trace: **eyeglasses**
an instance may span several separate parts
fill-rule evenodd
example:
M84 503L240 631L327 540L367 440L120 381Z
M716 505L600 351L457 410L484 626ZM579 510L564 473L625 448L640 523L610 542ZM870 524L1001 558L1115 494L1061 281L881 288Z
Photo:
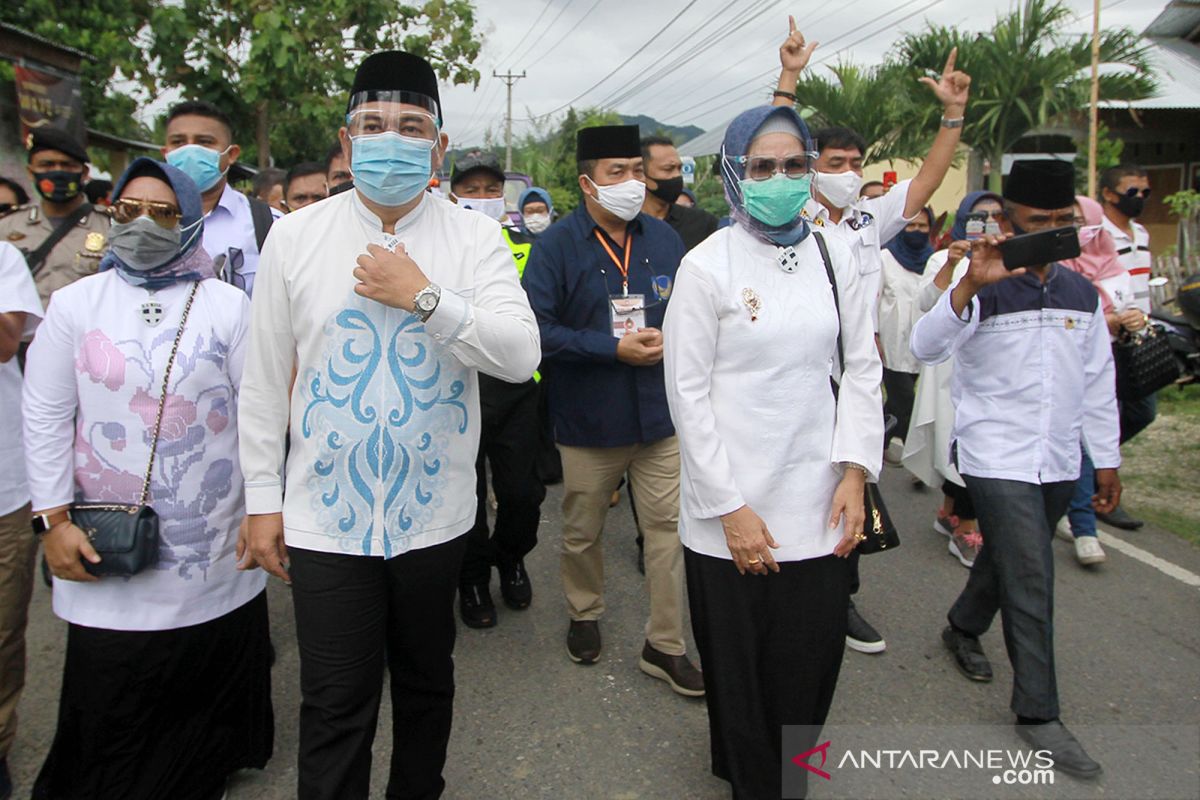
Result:
M1151 194L1151 189L1147 188L1139 190L1135 187L1131 187L1122 194L1127 197L1133 198L1139 195L1144 199L1148 199Z
M389 111L374 109L363 109L354 111L347 115L347 132L352 137L394 132L406 137L428 141L432 145L438 134L438 126L436 118L429 113L409 110Z
M244 254L240 248L230 247L225 254L218 255L214 261L214 265L218 278L244 291L246 290L246 280L242 272L244 264Z
M117 200L103 211L116 223L129 223L141 216L146 215L163 228L171 229L177 226L182 216L180 209L172 204L163 202L125 198Z
M798 179L808 174L811 154L796 154L781 158L758 156L731 156L730 160L744 167L745 178L755 181L764 181L770 179L776 174L782 174L791 179Z

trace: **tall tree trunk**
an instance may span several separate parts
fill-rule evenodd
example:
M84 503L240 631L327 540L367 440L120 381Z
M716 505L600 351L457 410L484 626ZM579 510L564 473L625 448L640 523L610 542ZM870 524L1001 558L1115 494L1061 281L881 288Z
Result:
M997 194L1001 194L1003 177L1003 167L1004 147L1001 145L995 145L989 157L991 164L990 172L988 178L988 190Z
M258 102L256 109L256 141L258 153L258 167L262 169L270 166L269 118L268 103L265 98Z

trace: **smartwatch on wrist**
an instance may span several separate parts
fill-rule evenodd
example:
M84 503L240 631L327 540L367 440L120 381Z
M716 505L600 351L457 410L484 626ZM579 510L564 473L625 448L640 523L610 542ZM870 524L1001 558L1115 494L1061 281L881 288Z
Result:
M69 510L62 510L51 514L39 514L33 515L31 521L33 532L37 535L43 535L62 522L68 522L72 520Z

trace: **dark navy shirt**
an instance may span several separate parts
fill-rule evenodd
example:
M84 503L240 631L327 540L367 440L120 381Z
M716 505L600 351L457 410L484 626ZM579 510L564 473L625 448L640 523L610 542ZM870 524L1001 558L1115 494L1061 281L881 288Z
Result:
M598 227L582 204L576 210L540 235L535 242L522 280L540 328L543 357L542 368L557 442L568 446L609 447L651 442L675 435L667 404L662 363L637 368L617 360L617 340L612 334L609 296L622 294L622 275L596 236ZM677 270L684 251L681 239L667 224L642 213L627 225L632 240L629 273L629 293L645 296L647 326L660 329ZM622 259L624 248L607 239L615 255Z

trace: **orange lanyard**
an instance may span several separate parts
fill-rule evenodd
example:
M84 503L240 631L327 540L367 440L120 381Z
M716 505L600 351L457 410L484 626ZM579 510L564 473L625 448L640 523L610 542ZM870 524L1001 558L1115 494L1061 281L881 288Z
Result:
M623 264L609 246L605 238L598 229L594 229L594 233L604 248L610 258L620 271L622 278L623 295L628 297L628 278L630 257L631 253L632 233L629 231L626 232L626 239L624 247L624 260Z

